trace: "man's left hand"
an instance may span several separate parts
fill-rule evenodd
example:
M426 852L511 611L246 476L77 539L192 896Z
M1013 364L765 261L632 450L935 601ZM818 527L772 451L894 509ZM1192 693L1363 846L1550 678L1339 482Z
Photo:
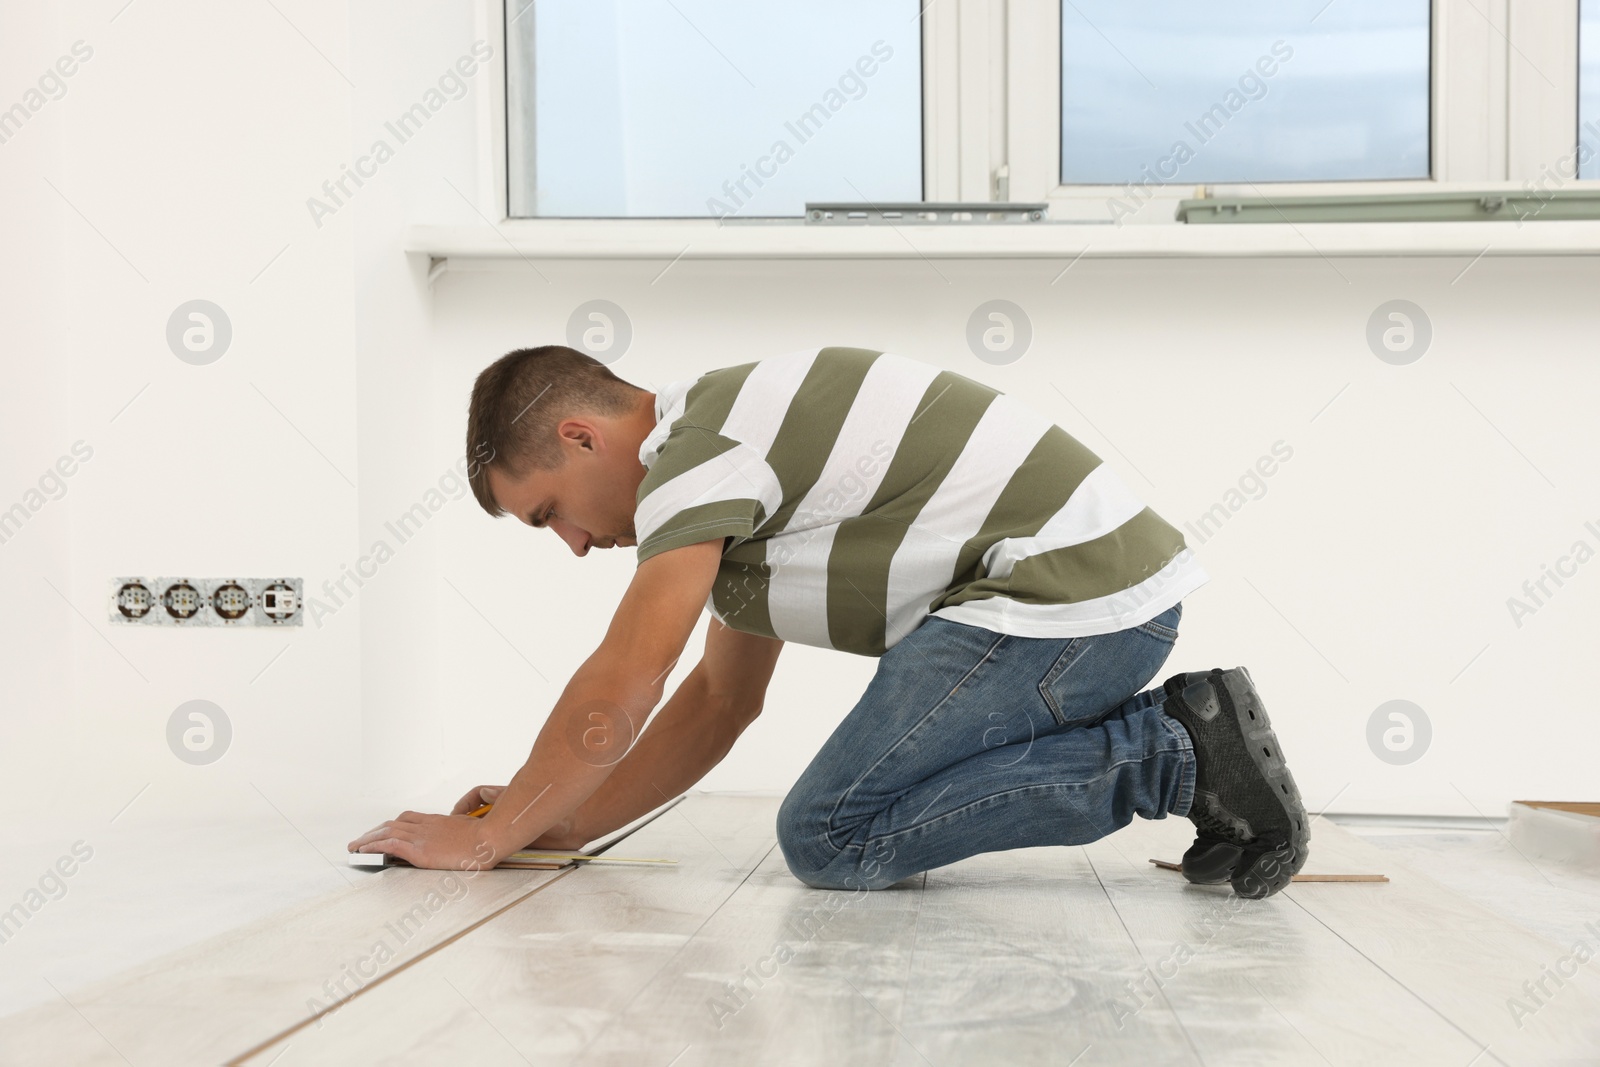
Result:
M427 814L405 811L396 818L378 826L348 844L348 852L387 853L419 868L461 870L478 870L491 868L510 853L498 850L487 837L482 819L472 816Z

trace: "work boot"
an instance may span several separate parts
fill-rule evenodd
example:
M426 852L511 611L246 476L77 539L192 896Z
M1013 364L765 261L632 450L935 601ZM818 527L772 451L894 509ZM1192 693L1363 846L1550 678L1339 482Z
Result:
M1198 884L1216 884L1229 881L1233 870L1243 852L1243 846L1235 843L1230 836L1201 828L1195 841L1183 855L1181 863L1181 871L1190 882Z
M1164 712L1184 726L1191 738L1197 766L1194 801L1188 816L1200 832L1194 845L1185 854L1181 870L1190 881L1205 884L1229 881L1237 895L1260 899L1281 890L1305 863L1309 844L1309 819L1262 702L1245 667L1176 675L1164 681Z

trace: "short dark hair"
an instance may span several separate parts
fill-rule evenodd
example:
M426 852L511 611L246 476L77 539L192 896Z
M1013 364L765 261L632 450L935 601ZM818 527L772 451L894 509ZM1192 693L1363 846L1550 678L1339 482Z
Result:
M547 345L515 350L496 360L477 376L470 397L467 430L467 453L470 463L469 483L479 504L492 516L506 514L490 493L487 471L492 466L517 479L534 470L553 470L563 462L555 431L559 421L577 414L620 415L626 413L645 391L619 378L595 358L565 345Z

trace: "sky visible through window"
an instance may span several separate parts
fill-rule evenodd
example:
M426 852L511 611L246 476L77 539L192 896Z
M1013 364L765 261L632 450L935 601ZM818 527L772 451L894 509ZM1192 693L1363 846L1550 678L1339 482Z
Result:
M510 78L508 121L522 127L508 140L513 215L711 217L800 216L807 200L916 201L923 197L921 35L917 0L809 0L802 4L754 4L737 0L544 0L533 6L513 0L508 11Z
M1581 179L1600 179L1600 0L1581 0L1579 42L1579 141L1587 147L1586 160L1580 158L1579 175Z
M1062 0L1062 181L1069 184L1176 183L1417 179L1429 177L1429 82L1430 14L1426 0L1080 0Z

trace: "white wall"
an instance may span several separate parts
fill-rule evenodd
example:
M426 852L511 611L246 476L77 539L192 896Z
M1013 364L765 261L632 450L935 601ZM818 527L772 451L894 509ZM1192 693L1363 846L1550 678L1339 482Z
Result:
M318 228L305 205L486 32L469 4L427 3L222 7L143 0L126 9L6 8L2 105L80 37L96 49L68 89L0 150L6 237L0 505L9 506L77 438L93 443L94 459L0 551L7 735L0 749L0 788L14 811L71 785L68 803L105 818L137 794L135 810L298 814L359 793L435 811L478 781L504 781L520 762L560 686L598 639L633 566L626 552L575 560L553 536L483 515L468 495L449 501L403 546L384 525L427 496L462 453L466 395L476 371L509 348L561 340L572 307L600 296L626 308L636 335L617 372L646 386L805 345L862 345L920 357L1021 394L1114 464L1160 513L1180 526L1201 516L1280 438L1294 455L1199 553L1214 580L1189 599L1171 670L1247 663L1264 691L1309 804L1339 810L1500 814L1509 798L1587 796L1600 731L1581 671L1595 642L1600 563L1584 567L1519 629L1505 601L1599 521L1592 260L1459 259L1082 262L1052 284L1066 262L676 263L545 262L425 283L425 263L398 250L407 225L476 223L489 177L476 168L478 78ZM119 572L298 573L315 594L382 538L395 553L354 596L296 633L125 631L104 622L106 581ZM766 712L704 787L785 790L867 681L872 661L797 647L786 650ZM209 768L183 765L165 749L166 716L194 696L217 701L235 722L233 749ZM171 309L194 296L217 301L234 321L233 349L208 368L178 362L162 338ZM1024 306L1036 330L1032 351L1010 367L981 364L964 346L968 312L996 296ZM1363 340L1368 314L1396 296L1420 303L1435 326L1432 350L1408 368L1380 363ZM1383 764L1366 746L1367 717L1392 698L1415 700L1435 727L1431 750L1410 766Z
M679 264L653 284L661 265L548 264L551 285L518 273L445 276L434 297L440 431L460 448L460 400L480 365L510 346L562 337L568 311L593 296L618 302L634 321L634 345L614 369L644 384L810 344L864 345L921 357L1025 397L1116 466L1159 513L1181 527L1196 522L1279 440L1293 453L1209 540L1185 531L1213 579L1189 599L1171 670L1247 664L1264 691L1308 802L1341 810L1500 814L1511 797L1586 795L1594 776L1581 754L1600 740L1579 671L1595 641L1600 564L1584 568L1518 628L1505 601L1580 537L1600 548L1600 495L1591 407L1600 376L1590 358L1595 318L1582 295L1600 280L1590 262L1484 259L1452 286L1463 261L1362 262L1305 259L1273 262L1081 263L1052 287L1063 263L939 263L948 285L927 264ZM451 514L438 549L444 573L490 598L483 607L548 675L564 675L591 646L627 573L627 561L573 558L550 534L487 519L469 503ZM769 708L707 785L785 789L864 685L871 661L795 647L785 650ZM554 687L528 687L525 665L466 613L443 647L477 705L489 708L495 743L511 746ZM1017 301L1034 322L1033 349L1011 366L986 366L969 353L962 335L969 310L994 296ZM1372 356L1363 333L1375 306L1398 296L1422 305L1436 329L1430 352L1412 366L1391 366ZM1367 746L1366 721L1379 704L1399 697L1419 704L1435 728L1428 754L1406 767L1382 763ZM453 751L468 778L473 746L463 737Z
M94 449L59 500L42 509L0 552L8 609L3 616L7 735L1 748L5 797L34 811L44 802L79 811L102 830L137 796L125 819L161 812L289 813L325 803L345 787L359 743L359 623L354 609L322 631L113 630L106 620L107 582L117 574L298 575L317 582L354 549L358 501L350 228L339 221L315 231L303 200L348 151L349 89L316 48L343 59L347 24L313 3L238 8L186 3L5 6L3 105L8 107L78 40L91 50L60 98L42 107L0 151L0 180L5 183L3 462L6 506L79 438ZM217 702L233 723L233 747L207 768L180 763L166 747L166 719L180 703L198 697ZM232 321L233 342L219 361L199 367L178 360L166 345L167 318L179 304L198 297L216 302Z
M68 396L67 269L69 258L63 205L40 176L60 173L63 101L55 101L0 147L0 197L5 251L0 298L2 380L0 391L0 510L18 505L75 441ZM25 767L38 764L38 753L59 765L74 745L73 626L81 625L58 593L71 596L72 573L68 542L72 504L95 472L92 460L48 500L44 491L32 501L20 531L8 523L0 529L0 593L8 609L0 612L0 699L4 700L5 739L0 746L1 787L9 801L27 795L23 789L11 794L10 784ZM71 39L58 32L56 15L40 6L0 13L0 69L6 70L4 108L17 101L24 74L31 80L65 51ZM81 85L70 84L68 93L83 91Z

